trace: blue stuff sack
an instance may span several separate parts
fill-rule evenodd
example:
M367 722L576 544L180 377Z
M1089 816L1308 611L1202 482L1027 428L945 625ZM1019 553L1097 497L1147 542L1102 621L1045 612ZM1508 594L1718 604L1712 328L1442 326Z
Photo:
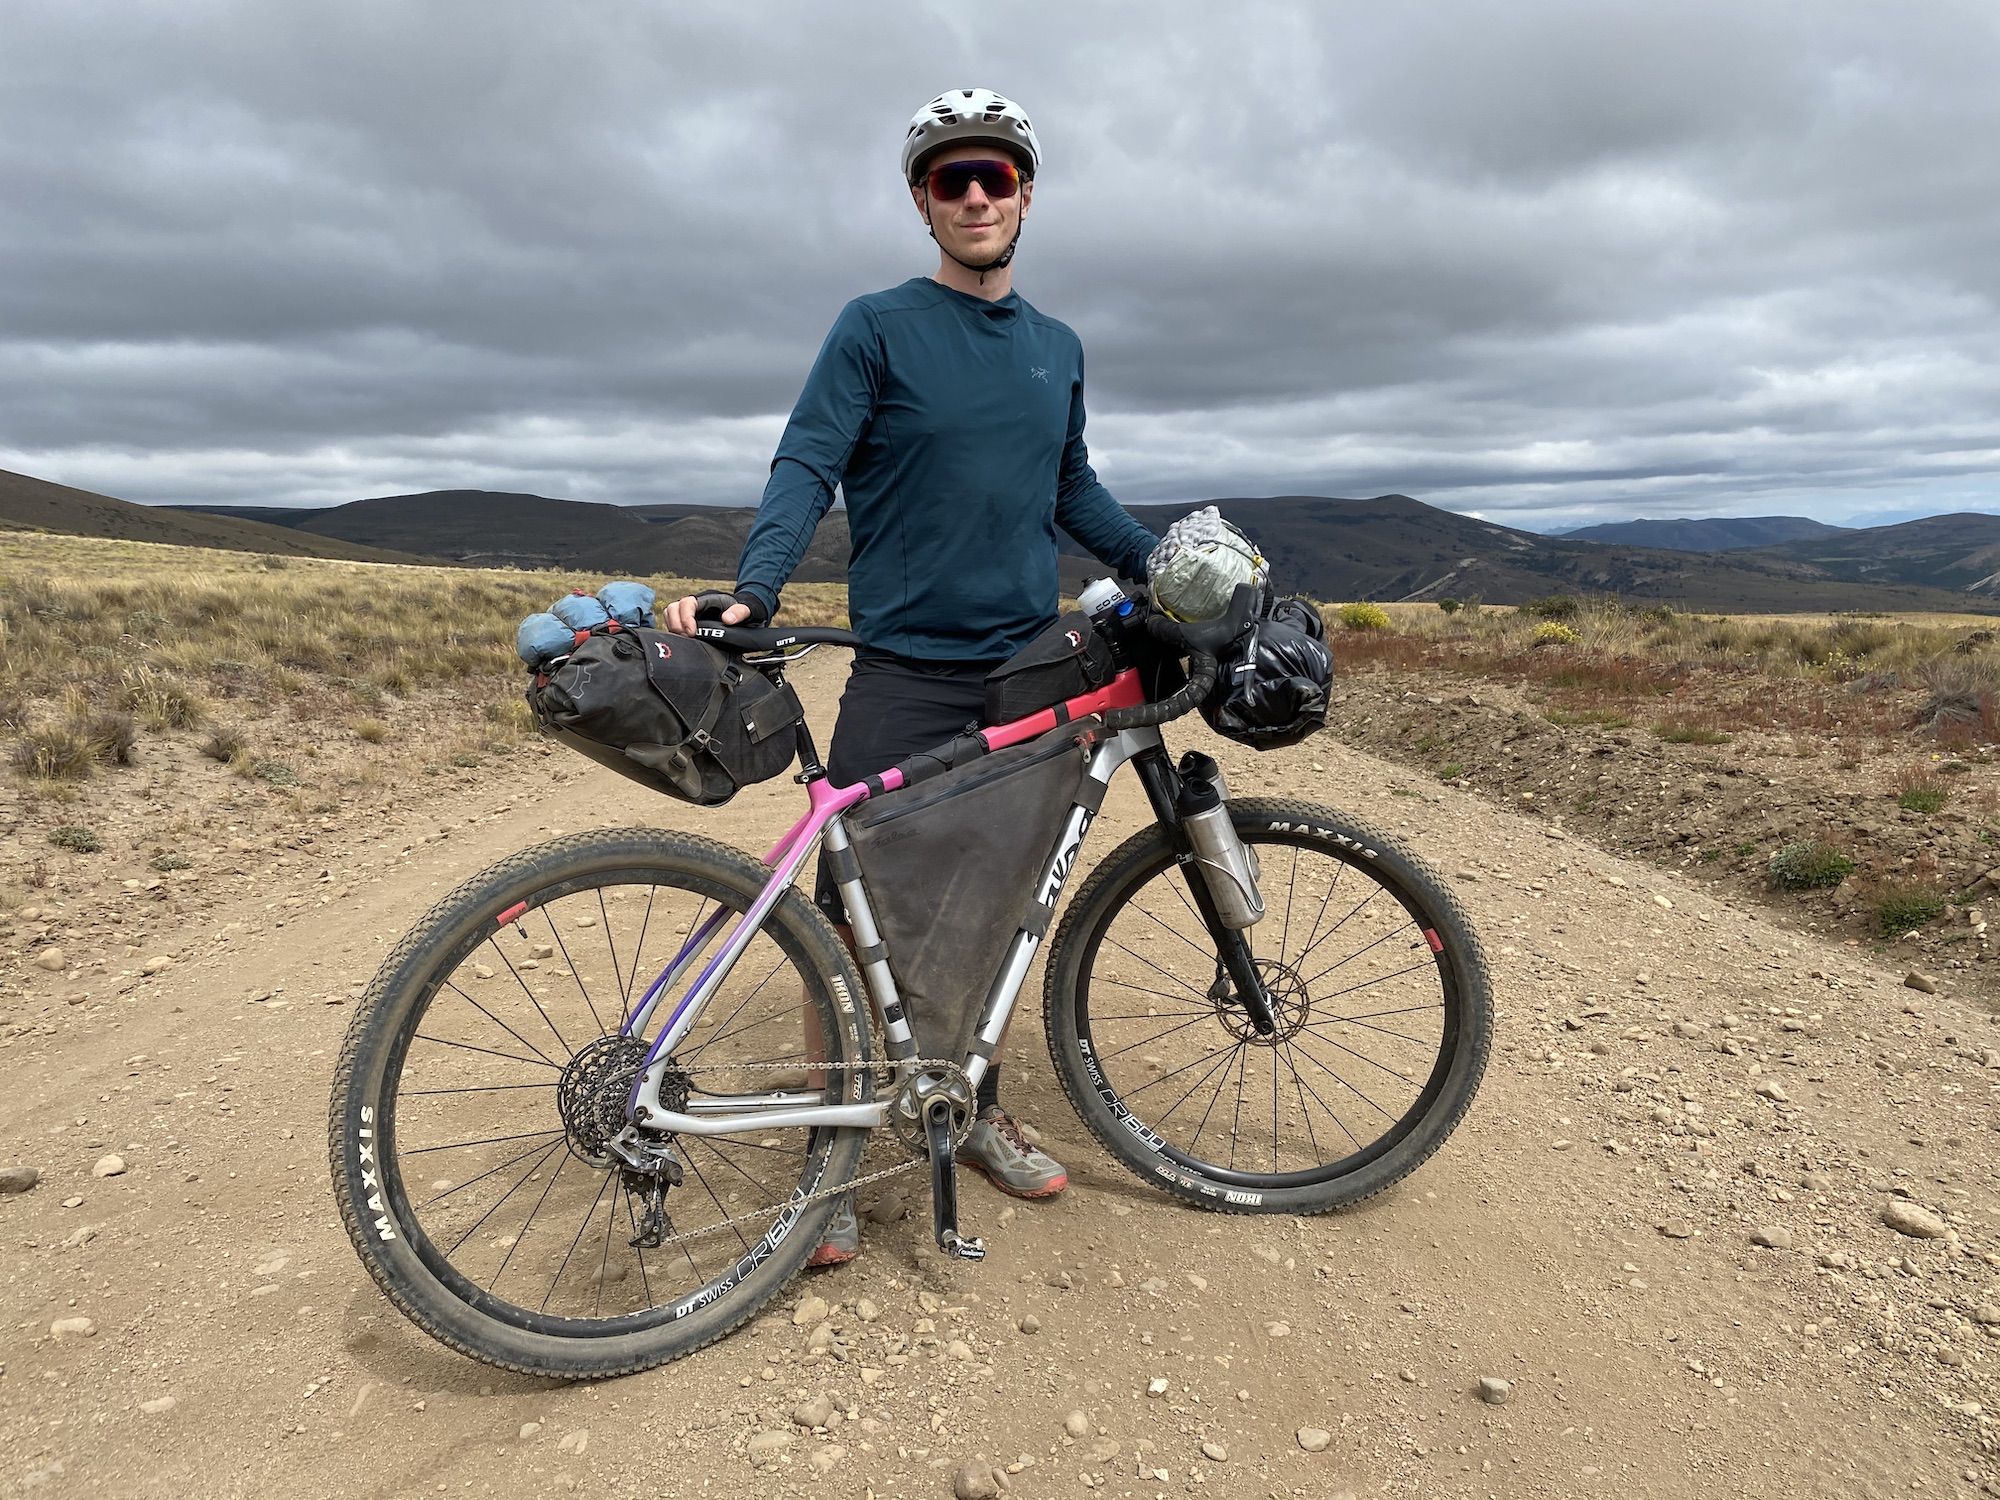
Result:
M550 608L550 613L571 629L577 631L590 631L607 624L611 614L595 596L584 594L570 594L556 601Z
M655 591L648 586L634 581L622 580L608 583L598 591L597 597L612 619L627 628L651 628L654 624Z
M527 616L516 629L516 654L532 669L540 671L550 662L571 653L575 639L575 631L552 613L542 612Z

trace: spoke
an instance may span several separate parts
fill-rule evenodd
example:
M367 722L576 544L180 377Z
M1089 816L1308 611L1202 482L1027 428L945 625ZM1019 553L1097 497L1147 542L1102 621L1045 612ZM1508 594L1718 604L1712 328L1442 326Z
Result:
M777 1201L768 1185L764 1184L746 1171L723 1152L712 1139L700 1137L680 1137L684 1141L698 1141L704 1146L719 1160L764 1195L766 1203L775 1205Z
M1196 1067L1218 1055L1212 1051L1190 1063L1186 1064L1128 1091L1120 1090L1122 1097L1128 1100L1134 1097L1139 1093L1168 1081ZM1233 1050L1219 1055L1233 1056Z
M646 1298L647 1310L651 1310L656 1304L650 1289L649 1277L644 1258L644 1247L633 1246L640 1271L643 1292ZM621 1179L620 1190L625 1200L628 1222L635 1240L639 1234L638 1218L632 1202L632 1196Z
M612 1178L612 1173L606 1172L571 1245L562 1259L539 1308L544 1312L586 1230L594 1218L595 1210Z
M1373 1100L1350 1081L1330 1068L1307 1049L1301 1040L1297 1045L1297 1051L1315 1066L1360 1098L1378 1113L1393 1121L1397 1118Z
M1179 869L1184 883L1186 879L1185 868L1176 866L1169 870L1166 882L1168 889L1172 891L1191 916L1206 930L1206 922L1191 899L1191 888L1184 891L1183 886L1175 883L1172 877L1175 869Z
M574 1052L548 1015L541 1003L500 946L489 937L486 942L500 958L533 1007L556 1037L566 1055L573 1058ZM554 930L552 919L549 926Z
M1302 952L1294 965L1295 968L1302 968L1306 960L1316 948L1339 932L1344 926L1364 909L1379 895L1383 894L1384 887L1376 886L1344 916ZM1389 933L1384 933L1384 938L1401 929L1392 928ZM1381 942L1383 938L1378 938L1376 942Z
M1206 1002L1207 997L1205 993L1153 961L1138 954L1118 940L1107 935L1104 940L1125 953L1137 963L1148 969L1161 974L1177 983L1201 1000ZM1214 955L1203 955L1212 963Z
M1416 1080L1411 1078L1397 1070L1379 1062L1366 1054L1351 1048L1331 1037L1319 1036L1315 1033L1316 1038L1374 1067L1391 1075L1421 1091L1422 1085Z
M1292 1059L1292 1047L1289 1043L1285 1046L1287 1066L1292 1071L1295 1082L1306 1094L1311 1096L1349 1138L1358 1152L1363 1146L1345 1124L1339 1115L1299 1073ZM1307 1119L1310 1134L1310 1118L1308 1110ZM1315 1135L1315 1151L1319 1150ZM1301 1098L1302 1110L1305 1102Z
M542 911L554 941L572 978L585 1001L597 1030L601 1036L605 1029L585 986L578 966L570 954L553 920L549 907L544 905ZM602 908L602 887L598 891L599 903Z
M723 1203L691 1156L685 1158L685 1163L695 1176L716 1206L720 1220L726 1221L732 1217ZM729 1226L747 1252L750 1247L748 1241L744 1239L739 1227L731 1223Z
M1317 1030L1321 1028L1346 1024L1354 1025L1384 1036L1391 1037L1421 1046L1431 1045L1430 1041L1409 1036L1387 1027L1377 1026L1367 1022L1349 1021L1343 1018L1333 1018L1326 1021L1305 1023L1308 1028Z
M1216 960L1214 953L1201 947L1183 933L1169 925L1134 899L1131 904L1132 909L1144 916L1188 946L1206 962L1212 963ZM1170 876L1168 882L1169 889L1174 889Z
M564 1167L572 1158L566 1151L559 1160L557 1166L515 1240L508 1248L499 1266L486 1284L488 1291L494 1291L498 1282L514 1252L525 1238L534 1218L545 1203Z
M450 1149L459 1149L509 1141L535 1139L552 1135L561 1136L564 1131L558 1129L526 1132L402 1150L399 1154L406 1155L423 1154Z
M1291 849L1290 872L1287 885L1287 896L1284 917L1281 925L1277 953L1278 961L1284 963L1296 885L1298 858L1298 849L1295 844Z
M1163 1016L1157 1012L1142 1013L1116 1014L1111 1015L1093 1014L1090 1019L1093 1027L1102 1022L1137 1020L1172 1020L1174 1016ZM1215 1014L1211 1005L1201 1013L1207 1015ZM1186 1015L1190 1013L1184 1010L1174 1013L1178 1015Z
M1272 1068L1272 1125L1273 1129L1272 1170L1274 1175L1278 1169L1279 1133L1279 1084L1277 1062L1277 1047L1273 1045L1270 1049Z
M1107 1061L1141 1046L1145 1046L1213 1018L1213 1013L1207 1016L1198 1016L1173 1026L1166 1030L1119 1048L1110 1053L1100 1055L1100 1061Z
M1184 1014L1188 1007L1185 999L1169 993L1155 990L1123 980L1100 976L1091 982L1128 989L1140 994L1145 994L1182 1007ZM1211 1010L1214 1003L1205 995L1187 986L1198 998L1194 1010Z
M608 1271L608 1260L615 1223L618 1199L615 1194L607 1205L607 1222L603 1247L600 1258L600 1269L593 1301L592 1318L600 1317L603 1289ZM607 1173L607 1181L612 1181L612 1174ZM617 1184L622 1192L622 1178Z
M448 977L444 982L444 986L505 1031L542 1062L552 1067L560 1066L521 1034L475 1000Z
M698 1057L708 1047L735 1034L727 1030L747 1006L784 965L785 957L781 949L771 970L747 993L730 1014L716 1029L716 1033L684 1055L682 1061L689 1062Z
M403 1099L463 1093L486 1093L513 1090L544 1090L557 1087L555 1080L546 1082L486 1085L437 1089L415 1090L402 1093L398 1096Z
M557 1141L541 1149L541 1155L509 1188L505 1194L458 1237L445 1253L449 1258L495 1212L526 1182L547 1158L548 1154L561 1148L564 1143Z
M1189 1154L1193 1153L1208 1118L1220 1096L1223 1084L1218 1082L1216 1090L1197 1125L1196 1132L1188 1147ZM1229 1055L1229 1061L1235 1061L1245 1045L1239 1041ZM1227 1076L1226 1065L1222 1074L1225 1081Z
M1320 998L1322 1002L1328 1002L1332 1000L1414 972L1429 970L1434 967L1427 961L1421 961L1402 969L1358 983Z
M1439 1001L1431 1004L1384 1009L1355 1016L1329 1017L1329 1021L1337 1020L1355 1022L1388 1016L1444 1009L1444 1001Z
M604 888L600 885L597 889L597 898L600 911L600 919L606 939L611 962L614 982L620 981L623 968L616 952L615 941L604 895ZM629 1006L629 993L621 984L620 990L621 1006L621 1022Z
M1244 1085L1246 1080L1249 1051L1246 1044L1242 1051L1239 1062L1236 1104L1230 1132L1230 1156L1228 1165L1231 1170L1235 1169L1240 1131Z
M524 1058L517 1055L477 1046L473 1044L452 1041L418 1032L413 1039L480 1053L530 1065L550 1067L559 1071L561 1066L545 1059Z
M1290 1057L1289 1045L1272 1048L1274 1058L1283 1050L1285 1065L1293 1080L1297 1098L1313 1149L1314 1164L1324 1165L1316 1134L1311 1124L1309 1108L1306 1103L1303 1087Z
M1319 924L1323 918L1331 897L1347 867L1344 863L1336 861L1333 866L1333 873L1309 931L1305 946L1300 956L1301 963L1306 952L1310 952L1318 932Z
M1158 1118L1158 1125L1163 1127L1167 1119L1196 1092L1214 1077L1219 1067L1225 1070L1236 1054L1232 1051L1211 1055L1201 1060L1211 1062L1209 1069L1200 1077L1163 1113ZM1126 1095L1127 1100L1132 1096Z
M648 884L646 909L642 916L641 929L633 951L631 968L625 978L623 989L625 1002L621 1017L621 1034L630 1018L631 999L641 959L645 937L649 926L657 887Z
M515 1156L455 1186L441 1191L418 1207L427 1208L476 1184L512 1166L530 1156L546 1152L547 1147L536 1146L526 1148Z

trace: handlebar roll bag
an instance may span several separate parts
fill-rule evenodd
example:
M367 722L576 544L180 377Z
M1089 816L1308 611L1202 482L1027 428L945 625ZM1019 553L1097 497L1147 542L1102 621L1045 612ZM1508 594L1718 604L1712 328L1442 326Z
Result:
M1332 678L1332 660L1318 611L1305 601L1289 598L1274 601L1260 620L1219 657L1216 683L1201 705L1202 716L1218 734L1261 751L1294 744L1320 729L1325 723Z
M1046 926L1039 888L1085 775L1088 754L1073 733L1057 732L962 764L917 785L870 798L845 814L853 851L920 1056L962 1061L972 1040L983 1004L1016 931Z
M790 685L777 683L700 640L644 628L600 631L576 647L552 673L536 675L527 691L527 700L544 730L593 760L659 792L702 807L726 803L740 788L781 775L793 762L798 744L792 728L803 720L803 708Z

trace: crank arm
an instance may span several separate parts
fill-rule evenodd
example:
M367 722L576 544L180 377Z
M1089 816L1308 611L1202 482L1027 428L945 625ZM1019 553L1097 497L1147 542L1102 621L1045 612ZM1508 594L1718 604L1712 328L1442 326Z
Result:
M950 1256L971 1260L984 1259L986 1252L982 1239L961 1237L957 1224L956 1177L951 1125L952 1111L949 1099L938 1095L928 1102L925 1112L925 1126L931 1172L935 1243Z

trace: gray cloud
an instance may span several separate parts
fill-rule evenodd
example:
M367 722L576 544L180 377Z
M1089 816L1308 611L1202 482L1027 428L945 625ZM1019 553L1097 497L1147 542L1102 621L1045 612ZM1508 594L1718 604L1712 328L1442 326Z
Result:
M1989 7L1938 0L1783 7L1550 0L1398 8L1156 5L1142 13L1029 0L985 17L946 7L468 5L16 2L0 84L0 465L139 499L315 504L452 484L527 489L591 499L752 501L804 369L840 302L935 264L892 166L907 115L938 87L987 81L1030 107L1049 156L1016 271L1024 295L1079 328L1090 360L1092 448L1105 479L1128 501L1264 492L1405 493L1529 525L1631 514L1801 511L1837 521L1996 505L2000 467L1999 25Z

